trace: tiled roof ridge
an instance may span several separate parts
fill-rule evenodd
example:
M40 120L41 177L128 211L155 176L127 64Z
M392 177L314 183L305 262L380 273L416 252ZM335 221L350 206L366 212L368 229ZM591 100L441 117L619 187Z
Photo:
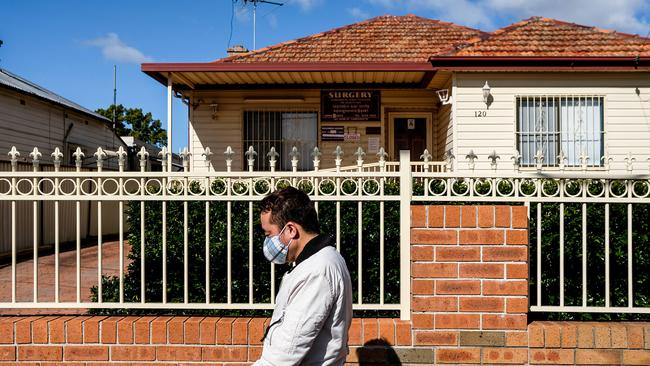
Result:
M640 36L639 34L635 34L623 32L613 29L608 29L595 26L590 26L577 23L571 22L551 18L537 17L541 20L551 21L552 22L558 24L573 26L582 28L591 29L598 32L615 34L620 36L632 38L636 38L650 41L650 37Z
M370 23L392 16L388 14L381 15L354 23L338 27L322 32L317 33L283 42L258 49L249 51L249 52L215 60L214 62L228 62L240 58L262 53L269 50L277 49L290 44L308 41L351 28L358 25Z
M446 22L436 19L427 18L410 13L404 16L385 14L357 22L334 28L321 32L303 37L283 42L244 53L230 56L212 61L215 62L231 62L238 59L260 54L272 50L279 49L290 44L306 42L322 37L350 29L361 25L373 23L388 18L398 18L403 17L416 18L422 21L426 21L432 23L442 24L448 26L455 27L482 34L489 34L481 30L453 23L454 22Z
M455 45L432 56L454 56L456 53L485 41L491 41L502 35L508 34L535 22L550 22L558 25L562 25L591 30L603 33L612 34L627 38L650 41L650 37L643 37L637 34L626 33L615 30L606 29L594 26L590 26L541 16L532 16L528 18L508 25L491 32L482 32L488 36L484 37L476 37L468 40L460 44Z

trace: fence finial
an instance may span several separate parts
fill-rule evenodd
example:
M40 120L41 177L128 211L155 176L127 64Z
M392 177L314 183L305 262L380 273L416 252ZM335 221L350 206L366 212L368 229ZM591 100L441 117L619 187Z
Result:
M500 157L501 156L497 155L496 150L493 150L489 156L488 157L489 160L491 161L490 164L493 170L496 170L497 168L497 159L500 159Z
M560 153L557 156L558 163L559 167L560 170L564 170L565 166L565 161L568 161L568 159L565 154L563 150L564 149L560 149Z
M55 166L55 169L58 169L59 165L60 166L63 155L58 147L57 146L51 155L53 158L53 162Z
M247 157L248 167L251 172L253 169L255 158L256 155L257 157L257 152L255 151L253 146L251 145L245 154Z
M338 172L339 168L340 169L343 153L344 155L344 152L340 146L338 144L334 152L333 153L335 156L335 164Z
M514 171L518 171L519 169L520 162L521 156L518 150L516 149L515 149L511 158L513 161L513 167Z
M583 150L580 156L579 157L580 163L581 161L581 166L583 171L586 171L588 163L589 157L584 150Z
M381 147L376 154L379 158L379 162L385 162L386 157L388 157L388 155L385 150L384 147ZM426 149L425 148L425 153L428 153ZM422 159L422 156L421 157Z
M232 146L227 146L226 150L224 151L224 155L226 159L232 161L232 158L234 154L235 153L231 147Z
M544 159L544 155L541 149L538 149L534 157L536 163L536 167L539 172L542 168L543 163Z
M626 163L627 169L627 170L631 172L633 169L633 164L635 160L636 162L636 158L634 158L631 154L631 152L628 152L627 156L624 159Z
M202 152L202 157L203 155L207 167L209 167L210 166L211 158L213 154L211 151L210 147L205 147L203 154Z
M428 149L425 149L420 157L424 162L425 163L427 163L431 161L432 157L433 156L429 153ZM383 152L383 147L382 150Z
M190 158L192 154L188 149L187 147L183 147L183 149L179 153L181 157L184 170L186 170L189 168Z
M161 150L158 154L158 156L161 156L161 160L163 172L167 168L168 154L168 150L166 146L163 146Z
M42 155L38 149L37 147L34 147L33 151L29 154L33 161L34 168L38 167Z
M277 157L279 157L279 155L276 151L275 147L271 147L269 153L268 151L267 156L269 159L270 167L271 171L275 171L275 165L277 161Z
M9 152L8 154L10 157L12 168L15 168L17 165L17 160L20 155L20 154L14 145L12 148Z
M146 166L149 154L145 147L143 146L142 146L139 152L136 154L139 158L140 167L143 171L146 167Z
M455 156L453 153L453 149L449 149L445 154L445 163L446 161L445 167L447 171L451 171L453 167L453 163L455 158Z
M228 171L230 171L232 164L232 160L234 153L233 148L232 150L231 146L227 146L226 151L225 149L224 154L226 161L227 172Z
M292 169L295 171L297 170L299 159L300 154L296 146L293 146L291 151L290 151L289 155L291 158Z
M474 152L472 148L468 153L465 158L468 159L468 166L470 170L474 170L475 166L475 161L478 157Z
M127 155L127 153L123 146L121 146L117 149L119 150L116 152L118 159L118 167L120 171L123 171L124 169L125 163L125 159Z
M314 167L315 170L318 170L320 161L320 157L322 154L317 146L313 148L311 155L313 159Z
M610 155L606 154L601 158L603 160L603 164L606 171L609 171L610 169L610 164L612 163L613 159Z
M359 146L354 154L357 158L357 166L361 166L363 165L364 157L366 154L361 146Z
M103 166L103 161L107 156L107 155L101 147L98 147L97 151L93 154L96 158L97 163L97 167L101 169Z
M75 164L77 169L80 169L82 165L83 161L83 159L85 155L82 151L80 147L77 147L73 155L75 158Z

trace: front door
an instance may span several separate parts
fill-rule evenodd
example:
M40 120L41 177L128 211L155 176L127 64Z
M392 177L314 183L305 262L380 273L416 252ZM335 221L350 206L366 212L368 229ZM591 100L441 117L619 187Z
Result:
M418 161L423 152L426 148L427 140L427 118L421 117L413 118L407 117L393 118L394 128L394 153L397 158L400 150L410 150L411 157L411 161Z

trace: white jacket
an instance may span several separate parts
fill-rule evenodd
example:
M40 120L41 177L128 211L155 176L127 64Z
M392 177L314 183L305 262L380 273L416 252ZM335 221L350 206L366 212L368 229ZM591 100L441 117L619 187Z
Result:
M309 242L303 251L311 244L311 253L317 245L320 249L301 261L299 256L296 267L284 275L276 300L276 306L264 342L262 357L253 365L257 366L314 365L343 365L348 353L348 332L352 316L352 295L350 275L344 260L333 246L327 245L332 240L321 235Z

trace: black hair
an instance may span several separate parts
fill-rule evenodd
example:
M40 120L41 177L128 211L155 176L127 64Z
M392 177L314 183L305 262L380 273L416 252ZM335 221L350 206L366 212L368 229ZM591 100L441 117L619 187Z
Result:
M307 233L316 234L320 234L320 227L314 205L308 196L304 192L293 187L289 187L273 192L260 201L259 206L261 213L270 212L270 223L278 226L281 228L285 226L287 222L292 221L300 225Z

